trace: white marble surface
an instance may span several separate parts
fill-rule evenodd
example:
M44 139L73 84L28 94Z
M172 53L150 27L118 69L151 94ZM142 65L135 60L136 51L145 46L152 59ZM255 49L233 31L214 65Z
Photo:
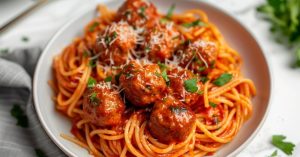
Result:
M267 22L258 19L255 9L257 5L264 2L264 0L205 0L229 12L244 24L252 33L261 45L269 61L273 76L272 77L274 82L272 99L270 113L263 127L255 138L246 149L241 152L238 156L242 157L263 156L261 157L268 156L276 149L270 144L271 136L275 134L282 134L287 136L287 140L291 141L297 145L296 149L293 156L300 156L300 124L298 120L300 120L300 69L295 69L289 68L294 56L293 52L278 44L273 40L271 35L268 30L269 26ZM71 18L79 14L95 4L95 0L56 0L57 1L51 1L39 8L4 34L0 35L0 48L7 48L11 49L36 46L43 48L52 35L65 23ZM29 37L29 42L25 43L21 41L22 36L26 36ZM278 151L280 156L285 156L282 152ZM99 2L104 0L96 0Z

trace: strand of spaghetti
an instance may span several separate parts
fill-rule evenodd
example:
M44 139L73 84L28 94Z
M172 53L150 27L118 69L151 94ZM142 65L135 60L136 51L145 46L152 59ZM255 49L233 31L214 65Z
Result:
M211 91L210 91L208 95L209 95L208 98L212 98L222 94L230 90L236 86L242 83L247 83L251 85L252 86L254 86L252 81L248 79L243 79L237 78L239 79L234 79L234 80L219 88L215 90ZM255 88L252 89L255 89L251 92L256 93Z
M81 127L82 129L82 125L87 123L91 121L89 120L83 119L81 120L76 123L76 127L80 129Z
M217 147L209 147L199 144L197 144L194 146L206 152L213 152L217 151L220 147L221 146Z
M65 134L60 134L61 137L78 145L84 148L89 150L89 149L88 145L82 142L77 139Z
M224 125L222 125L222 127L216 131L212 133L213 135L217 136L223 132L227 127L231 121L235 113L235 110L232 110L229 115L227 119L225 121ZM196 133L196 137L199 138L208 138L210 137L205 134L200 134ZM203 125L206 129L208 127L203 124ZM197 126L199 127L198 124ZM201 129L200 127L199 129Z
M114 156L114 154L107 145L106 141L104 139L100 138L100 143L101 149L105 156Z
M90 138L89 133L89 129L87 124L85 124L85 128L84 132L85 130L86 140L91 152L97 156L104 156L102 155L101 154L94 146L93 143Z
M86 87L87 82L91 72L91 68L89 67L88 67L85 74L83 74L83 76L80 81L81 82L78 87L75 91L71 98L68 100L67 101L73 100L71 101L73 101L70 105L67 112L68 116L72 116L72 112L74 107L75 107L76 103L76 101L78 101L81 97L83 94Z
M141 127L140 136L139 134L141 141L141 142L143 146L147 151L147 152L153 156L157 155L150 149L150 148L147 141L146 140L147 135L144 134L144 131L146 126L146 122L144 122Z
M125 145L120 156L121 157L126 157L126 153L128 149L126 145Z
M111 141L108 141L109 148L112 150L113 154L118 155L119 155L117 150L113 142L114 141L109 140Z
M131 153L138 157L143 157L143 156L140 152L135 149L131 143L131 139L132 133L129 132L130 127L131 128L134 128L135 124L134 126L134 119L132 118L129 120L128 121L125 126L125 134L124 132L125 138L125 142L128 149Z
M204 97L204 105L207 109L209 106L209 99L208 101L209 98L208 93L209 95L208 90L208 86L210 81L208 80L204 85L204 95L203 93Z
M135 124L135 129L134 136L135 134L134 138L135 136L135 142L136 140L135 144L136 143L139 149L143 154L143 155L147 156L151 156L151 154L146 151L141 142L140 136L139 135L140 131L139 124L140 126L140 121L137 121L136 126Z
M217 97L219 98L212 99L212 103L213 102L217 104L221 104L222 103L228 105L230 107L234 107L234 103L223 97Z

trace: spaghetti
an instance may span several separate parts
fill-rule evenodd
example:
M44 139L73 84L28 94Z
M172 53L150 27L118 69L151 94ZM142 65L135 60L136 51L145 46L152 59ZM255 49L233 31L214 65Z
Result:
M92 20L85 28L84 37L77 38L58 55L54 58L53 65L54 80L48 81L55 93L53 99L56 105L56 109L71 119L73 123L71 131L74 137L62 133L61 137L73 142L86 149L94 156L139 156L200 156L211 155L234 138L244 123L251 117L252 111L251 99L256 93L254 85L252 81L243 77L240 71L242 61L238 53L227 45L218 29L208 19L205 13L199 9L190 10L174 15L163 15L156 13L155 7L151 3L140 0L129 0L116 12L109 11L105 6L98 6L99 16ZM129 101L135 96L139 94L126 85L127 74L121 74L119 83L115 77L127 67L132 61L136 61L137 67L148 69L147 65L157 64L167 66L167 70L161 68L161 75L168 84L161 81L151 86L155 88L166 89L167 96L180 90L179 94L172 96L180 104L188 105L194 103L186 108L192 108L191 114L194 118L188 126L189 130L176 130L178 134L188 132L181 140L171 140L167 141L159 139L160 132L153 134L154 126L160 122L154 121L154 125L148 124L153 120L151 116L155 116L153 104L157 105L157 101L165 101L164 95L160 97L160 90L155 98L145 96L145 101ZM122 118L116 125L104 116L99 126L94 120L86 116L85 97L92 80L103 82L100 89L116 89L110 96L115 97L125 102L125 108L121 108ZM130 49L129 53L122 53L126 47L118 46L119 53L109 48L114 43L122 43L121 36L133 30L136 36L132 36L133 40L127 37L125 42ZM161 39L151 39L147 40L148 36L156 36L155 32L160 30L160 26L167 35L172 34L172 41ZM178 85L173 77L182 82L185 77L189 78L191 76L199 78L193 88L187 89L189 85L186 81ZM216 85L216 81L225 73L232 78L221 85ZM180 107L171 108L174 113L187 114L182 112ZM164 51L155 51L155 44L163 43L159 48ZM122 34L117 28L113 26L119 21ZM214 60L210 62L211 52L217 55ZM140 10L129 9L131 4L136 8L145 8ZM116 31L120 37L108 38L109 34L115 36ZM192 57L187 54L190 49L193 53ZM149 55L140 49L147 51L151 47ZM138 21L140 17L145 17L142 22ZM171 52L171 56L162 52ZM128 90L133 94L128 97ZM191 46L182 48L184 44ZM176 87L171 90L168 89L173 87L172 83ZM111 32L107 27L114 28ZM125 19L119 15L128 16ZM104 53L97 53L103 49ZM176 69L173 74L171 69ZM197 88L197 93L192 89ZM168 37L164 34L159 36ZM131 26L135 28L129 30ZM178 32L173 33L173 29ZM188 81L193 82L193 78ZM94 94L89 92L89 96ZM185 107L183 112L187 112ZM91 112L89 116L95 114ZM104 36L102 41L101 34ZM123 31L128 28L127 32ZM136 44L130 45L131 42ZM119 61L116 57L120 57Z

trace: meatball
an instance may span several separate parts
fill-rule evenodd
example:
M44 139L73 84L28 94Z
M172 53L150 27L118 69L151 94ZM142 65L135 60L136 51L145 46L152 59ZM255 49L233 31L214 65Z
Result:
M120 84L124 90L126 98L130 101L133 105L143 107L155 102L157 100L161 99L166 88L166 84L164 80L161 75L159 75L161 72L159 66L156 64L151 64L141 65L134 61L131 61L130 63L125 66L120 76L119 80Z
M176 68L169 71L168 70L168 75L170 82L168 90L169 94L170 93L176 98L180 100L187 105L191 107L192 105L196 103L199 98L201 93L203 89L203 84L199 81L198 77L188 70L180 70Z
M180 142L184 141L192 131L193 128L196 120L196 116L195 115L190 109L190 108L174 98L169 96L160 101L158 101L155 103L151 113L150 118L148 125L151 135L158 139L159 141L167 143Z
M148 0L127 0L120 8L117 13L116 17L117 21L122 21L120 20L126 21L131 25L132 25L135 27L145 27L149 28L154 26L157 22L159 18L159 14L156 8L152 3L147 1Z
M171 22L164 25L157 25L159 26L153 28L146 31L145 36L145 41L141 48L143 48L145 53L147 53L150 60L155 61L163 61L166 59L170 58L173 54L174 50L180 43L180 34L174 26L172 22Z
M181 49L176 52L176 54L179 58L180 66L184 67L188 67L192 71L204 74L206 74L214 67L215 61L217 57L217 51L215 43L201 40L198 40L192 43L188 42L181 48Z
M99 54L100 52L99 58L101 61L107 63L105 64L114 65L121 65L126 63L128 56L133 49L134 51L134 49L136 45L137 35L136 33L130 25L126 22L119 22L117 23L113 23L105 30L100 34L97 40L97 45L96 52L97 50Z
M102 82L97 84L93 87L87 89L84 94L83 99L83 112L84 112L83 116L84 118L89 120L94 124L100 126L115 126L121 123L123 113L125 109L125 106L118 92L112 89L110 83L109 83Z

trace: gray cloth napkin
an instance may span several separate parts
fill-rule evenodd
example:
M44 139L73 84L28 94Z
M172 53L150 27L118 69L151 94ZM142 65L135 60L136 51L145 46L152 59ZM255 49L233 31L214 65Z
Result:
M0 157L26 157L39 156L35 153L42 155L41 150L47 157L61 157L66 155L51 141L42 128L35 111L32 100L32 78L36 63L39 57L41 50L38 48L31 48L33 49L18 50L5 54L0 57ZM10 112L14 104L18 104L25 111L28 118L28 127L21 127L16 125L17 121L11 114Z

